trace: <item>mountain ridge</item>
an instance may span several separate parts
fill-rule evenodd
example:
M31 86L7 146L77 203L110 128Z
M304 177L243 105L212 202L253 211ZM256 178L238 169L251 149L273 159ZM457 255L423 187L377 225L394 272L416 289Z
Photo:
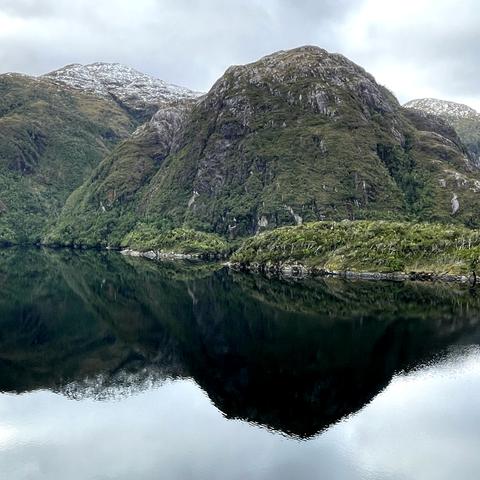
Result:
M456 130L460 138L467 148L474 161L477 168L480 168L480 114L473 108L463 104L455 102L431 98L415 99L408 102L403 106L406 108L423 112L427 114L436 115L442 118Z
M118 63L96 62L89 64L71 64L43 75L40 77L58 84L63 85L86 92L90 92L101 97L112 99L131 110L139 113L141 120L146 121L159 109L167 105L187 101L192 101L203 94L183 87L177 86L138 71L131 67Z
M480 225L476 207L480 190L480 173L476 159L447 119L421 110L402 107L394 95L367 71L344 56L312 45L273 53L246 65L230 66L205 95L172 86L123 65L100 62L88 65L72 64L38 78L11 74L0 76L3 98L0 104L1 142L0 181L12 186L10 194L0 194L0 226L19 218L27 234L21 236L63 245L123 246L128 238L141 239L146 231L152 239L161 236L158 232L180 228L216 234L233 240L280 226L322 220L409 220ZM55 204L45 203L39 214L33 237L27 233L32 199L53 196ZM14 238L15 224L8 223L0 239ZM25 198L15 199L16 187L24 189ZM81 160L88 146L88 161ZM76 142L72 157L72 139ZM82 144L79 138L90 138Z
M473 118L480 117L480 113L473 108L468 106L468 105L452 101L438 99L436 98L421 98L409 101L403 105L406 108L410 108L425 111L429 113L441 116L445 115L459 119L462 118Z
M12 73L0 74L0 243L35 243L40 241L52 224L69 195L87 179L92 170L119 143L128 138L142 124L162 109L181 108L183 104L194 101L196 94L167 84L122 66L119 70L130 73L114 79L106 78L103 95L91 90L98 82L93 82L85 88L73 87L61 79L59 74L53 79L48 76L32 76ZM107 64L95 64L104 69ZM118 66L112 70L119 72Z

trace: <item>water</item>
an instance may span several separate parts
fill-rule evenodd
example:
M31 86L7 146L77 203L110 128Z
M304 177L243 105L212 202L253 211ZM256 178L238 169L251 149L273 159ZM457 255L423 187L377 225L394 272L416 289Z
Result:
M26 250L0 249L0 470L2 479L137 479L263 479L477 479L480 466L480 295L464 286L376 282L346 282L339 280L289 282L231 273L217 266L198 263L157 264L143 259L124 258L114 253Z

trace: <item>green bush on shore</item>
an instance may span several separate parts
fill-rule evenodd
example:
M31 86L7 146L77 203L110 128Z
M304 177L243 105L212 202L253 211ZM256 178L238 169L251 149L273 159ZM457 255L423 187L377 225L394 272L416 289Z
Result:
M163 252L188 254L211 255L225 255L229 249L227 242L221 237L215 234L197 231L186 228L178 228L171 230L163 230L151 224L141 223L135 227L135 229L126 235L121 243L121 247L126 247L141 251L156 250Z
M438 274L466 274L475 271L480 257L480 231L472 230L460 226L437 224L377 221L343 221L339 222L315 222L300 226L279 228L247 239L231 258L233 262L246 264L257 263L300 263L310 267L315 267L332 271L405 272L428 272Z

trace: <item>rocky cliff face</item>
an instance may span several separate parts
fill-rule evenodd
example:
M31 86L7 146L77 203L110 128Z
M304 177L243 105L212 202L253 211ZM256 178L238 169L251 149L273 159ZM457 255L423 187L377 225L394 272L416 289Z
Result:
M393 95L362 68L342 56L314 47L304 47L269 55L252 64L230 67L208 93L185 110L172 134L167 122L160 122L161 142L152 141L153 124L140 131L103 162L89 181L70 198L59 225L51 238L61 242L115 243L139 222L163 226L187 225L197 229L212 231L232 237L253 234L263 229L321 219L404 218L478 224L476 209L480 184L472 161L455 132L444 122L401 107ZM113 193L124 188L131 170L145 164L152 166L139 182L132 184L130 199ZM84 236L76 226L80 218L85 222L81 228L92 233Z
M395 99L362 69L343 57L311 46L268 56L251 65L231 67L213 87L207 96L198 103L186 126L183 149L172 161L170 169L176 171L175 177L188 178L190 183L170 183L159 192L160 183L168 182L161 174L152 181L152 189L160 193L146 198L145 211L165 211L178 221L181 217L170 207L179 200L188 207L180 216L200 228L210 223L217 232L238 235L254 233L260 228L333 216L356 216L355 210L364 207L374 210L386 201L383 189L378 187L388 181L388 174L376 152L376 143L366 148L362 159L355 151L366 147L360 136L370 135L372 127L382 132L377 141L384 143L382 136L400 145L406 139L394 113L399 107ZM392 209L400 208L401 192L392 184ZM359 132L359 142L343 133L350 130Z
M452 127L456 130L462 142L464 143L476 166L480 168L480 114L475 110L469 106L449 101L441 100L430 98L411 100L405 104L406 108L424 113L428 115L433 115L441 117Z

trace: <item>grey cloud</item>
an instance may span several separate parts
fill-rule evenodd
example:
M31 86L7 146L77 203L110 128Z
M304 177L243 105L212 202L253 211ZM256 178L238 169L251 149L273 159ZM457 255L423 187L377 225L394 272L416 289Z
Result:
M0 0L0 12L26 20L25 29L6 36L0 35L0 59L3 70L18 70L28 73L42 73L72 62L115 61L129 64L170 81L200 89L207 89L220 74L232 63L244 63L274 51L309 43L333 47L332 30L355 2L348 0L318 2L310 0L295 2L291 0L259 0L226 2L218 0L203 2L191 0L176 1L168 0L139 0L132 2L107 0L101 3L91 0L72 2L51 1L35 2L27 0Z
M419 92L431 91L452 100L464 97L480 100L476 77L480 74L480 57L477 52L480 39L480 31L477 27L480 16L475 0L465 0L459 4L445 0L412 0L383 2L375 0L234 0L227 2L220 0L102 0L0 0L0 70L36 74L43 73L73 62L117 61L172 82L205 91L229 65L249 62L274 51L306 44L316 44L329 50L343 53L364 66L376 76L387 80L386 84L404 101L415 95L416 85ZM2 18L21 20L20 26L2 32ZM388 72L393 66L402 73L402 64L410 87L398 75L389 77ZM412 15L401 15L408 8L412 9ZM369 15L361 15L364 8L370 9ZM359 39L358 29L364 37Z
M477 0L465 0L461 2L452 2L444 0L436 1L418 1L419 5L429 3L430 9L401 19L392 16L389 21L372 23L366 31L368 36L364 47L351 46L351 51L358 61L368 64L370 62L380 69L385 64L409 65L413 66L433 90L446 97L458 98L467 97L480 99L480 91L478 81L480 74L480 56L478 52L480 41L480 31L478 27L480 19L480 13Z
M25 0L0 0L0 12L16 16L29 18L34 17L40 17L55 14L55 3L51 1Z

